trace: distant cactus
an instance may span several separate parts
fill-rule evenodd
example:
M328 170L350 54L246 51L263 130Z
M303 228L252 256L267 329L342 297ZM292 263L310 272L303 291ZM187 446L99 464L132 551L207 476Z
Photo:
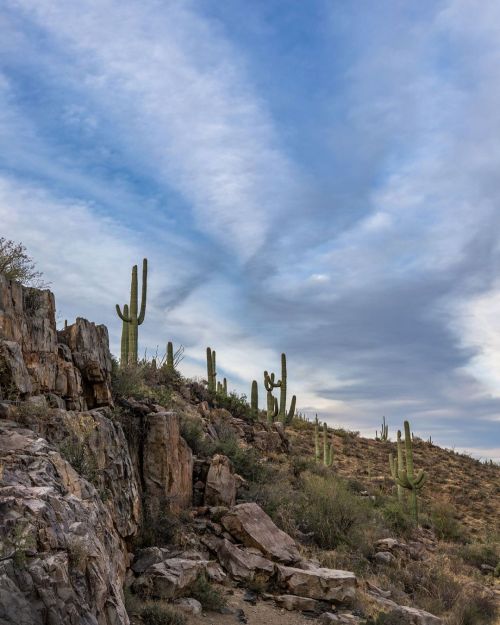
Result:
M267 418L269 423L275 422L274 421L279 414L278 401L272 394L274 389L281 387L281 381L275 382L275 374L273 373L269 374L266 370L264 373L264 385L267 392Z
M331 467L333 463L333 444L328 445L328 430L326 422L323 425L323 464L327 467Z
M207 375L208 387L209 391L216 392L217 388L217 382L216 378L217 374L216 367L216 354L215 350L212 351L210 347L207 347L206 353L207 355Z
M138 315L138 288L137 265L134 265L132 269L130 300L130 304L127 313L124 306L123 314L121 311L119 305L116 305L116 310L119 317L128 327L128 352L127 363L131 365L136 365L138 360L138 326L142 324L145 318L147 294L147 271L148 267L147 258L143 259L142 280L142 290L140 311ZM122 329L122 339L123 337L123 327Z
M389 461L391 473L397 485L405 489L410 491L410 509L416 525L418 525L418 508L417 493L424 485L426 478L425 472L421 471L416 475L414 475L412 441L409 422L405 420L404 424L405 436L405 453L406 469L405 471L402 455L402 451L400 451L401 441L401 434L398 430L398 462L397 467L394 461L393 455L389 453Z
M258 418L258 384L256 380L252 380L251 393L251 412L254 419Z
M228 389L227 380L224 376L223 380L222 389L225 397L227 397L228 393Z
M315 420L314 428L315 450L315 459L318 463L319 462L321 457L319 439L319 423L318 416L316 413Z
M174 357L173 344L170 340L167 344L166 366L169 371L173 371L175 367L174 366Z
M381 433L379 437L378 435L378 431L376 431L376 440L385 441L383 442L388 441L388 425L387 425L385 420L385 416L384 415L383 420L381 427Z

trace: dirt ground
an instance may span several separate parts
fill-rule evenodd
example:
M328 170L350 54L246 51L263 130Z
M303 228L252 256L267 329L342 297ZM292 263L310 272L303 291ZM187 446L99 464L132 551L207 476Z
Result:
M235 610L243 610L246 621L239 617L239 613L225 614L220 614L212 612L198 616L189 616L188 621L189 625L236 625L246 623L249 625L312 625L317 619L304 616L300 612L290 611L277 607L273 601L257 600L256 605L252 605L242 599L245 593L242 589L235 589L233 594L228 596L228 608Z

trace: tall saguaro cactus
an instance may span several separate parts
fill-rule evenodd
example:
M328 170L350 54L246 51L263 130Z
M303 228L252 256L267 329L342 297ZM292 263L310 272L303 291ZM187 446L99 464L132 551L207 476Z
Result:
M324 466L328 467L332 466L333 462L333 445L328 445L328 429L326 421L323 425L323 462Z
M399 448L398 451L398 466L396 467L392 454L389 455L389 460L391 473L397 485L409 491L410 497L410 509L416 525L418 525L418 508L417 493L423 486L427 477L422 469L417 475L414 474L413 455L412 442L409 421L404 421L405 441L405 454L406 470L404 466L401 452L401 467L399 460ZM398 441L401 437L401 433L398 431Z
M137 265L134 265L132 269L130 299L130 303L127 313L124 306L123 314L118 304L116 310L119 317L128 327L128 354L127 363L131 365L136 365L138 360L138 326L142 324L145 317L147 293L147 277L148 261L144 257L142 271L142 283L141 304L139 314L138 313L138 284Z
M216 392L217 387L217 383L216 376L217 378L216 363L216 352L209 347L208 346L206 351L207 355L207 373L208 389L213 392Z
M274 388L281 388L281 381L275 382L275 374L273 373L269 374L266 370L264 373L264 385L267 392L267 414L268 422L271 423L275 420L279 413L278 402L277 398L273 397L273 392Z
M397 472L394 462L392 454L389 455L389 459L390 467L391 474L397 486L397 494L399 502L402 503L403 499L403 487L397 483L397 473L404 471L404 464L402 446L401 436L401 432L399 429L397 432Z
M251 414L255 420L258 416L258 384L256 380L252 380L251 393Z
M287 372L286 357L285 353L281 353L281 380L280 393L279 416L279 420L283 422L284 425L291 423L295 412L296 398L295 394L292 398L291 405L289 410L287 413L286 406L287 384Z

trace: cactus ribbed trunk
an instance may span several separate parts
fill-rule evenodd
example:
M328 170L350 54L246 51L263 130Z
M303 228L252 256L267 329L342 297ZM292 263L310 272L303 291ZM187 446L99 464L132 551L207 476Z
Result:
M258 418L258 385L256 380L252 380L251 393L251 412L254 419Z
M216 368L215 370L216 362L216 358L215 351L212 352L211 348L209 346L206 351L207 357L207 379L209 392L210 391L215 393L217 388L216 379Z
M279 420L286 424L286 405L287 383L287 375L286 356L283 352L281 355L281 383L280 392L279 415Z

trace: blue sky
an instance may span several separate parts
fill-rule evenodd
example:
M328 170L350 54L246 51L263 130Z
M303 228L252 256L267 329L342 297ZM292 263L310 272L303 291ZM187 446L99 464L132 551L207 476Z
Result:
M171 339L187 348L182 370L186 375L203 375L205 346L217 348L219 370L239 392L248 392L252 378L261 381L263 369L278 370L280 351L288 354L290 387L297 393L299 409L372 436L385 414L393 431L408 417L416 434L479 456L500 459L500 229L500 5L494 1L451 0L413 3L394 0L377 2L244 0L215 1L121 0L5 0L0 11L0 215L1 234L24 242L56 292L59 321L79 315L108 325L115 353L120 329L113 305L127 301L130 267L146 256L150 259L150 284L147 317L140 333L141 348L151 354Z

